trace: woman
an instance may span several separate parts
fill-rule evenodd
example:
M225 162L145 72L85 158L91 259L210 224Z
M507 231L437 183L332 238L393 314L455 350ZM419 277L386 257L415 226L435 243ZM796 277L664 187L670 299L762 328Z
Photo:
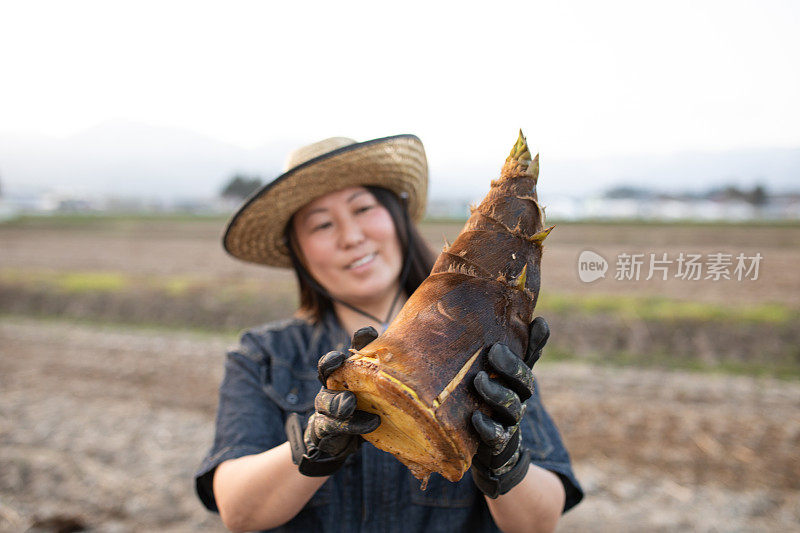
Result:
M294 319L268 324L244 333L239 348L228 353L220 397L214 444L196 476L197 491L205 506L219 513L228 529L239 531L276 528L280 531L440 531L553 530L560 514L575 505L583 496L558 433L533 389L531 369L549 335L545 321L536 318L531 326L531 343L526 354L514 354L499 344L491 348L488 358L499 376L490 379L484 371L475 378L475 389L494 415L494 419L477 412L472 418L480 444L469 475L452 484L435 473L424 492L403 464L359 437L379 427L379 416L357 410L352 392L321 389L319 382L342 364L348 346L360 348L385 329L407 298L428 275L434 259L413 224L423 216L427 189L427 166L421 141L413 135L399 135L360 143L344 138L327 139L292 153L285 173L255 194L232 218L222 243L227 251L239 259L266 265L294 268L300 287L300 309Z

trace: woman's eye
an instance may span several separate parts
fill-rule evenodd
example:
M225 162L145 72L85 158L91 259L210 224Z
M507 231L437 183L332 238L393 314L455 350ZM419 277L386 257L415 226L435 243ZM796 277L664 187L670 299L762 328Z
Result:
M324 230L332 226L331 222L324 222L313 226L312 231Z
M366 205L368 206L363 206L356 209L356 213L359 214L368 211L374 207L373 205Z

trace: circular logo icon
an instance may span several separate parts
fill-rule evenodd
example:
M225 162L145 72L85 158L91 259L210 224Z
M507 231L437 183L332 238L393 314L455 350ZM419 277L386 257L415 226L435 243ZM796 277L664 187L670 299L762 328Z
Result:
M608 263L604 257L592 251L585 250L580 253L578 260L578 274L581 281L587 283L591 282L604 277L608 269Z

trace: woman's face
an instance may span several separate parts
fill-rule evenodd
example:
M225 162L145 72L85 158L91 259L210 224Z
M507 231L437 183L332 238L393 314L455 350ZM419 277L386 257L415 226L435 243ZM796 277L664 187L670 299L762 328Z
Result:
M384 206L365 187L350 187L326 195L311 202L299 210L293 218L293 227L304 263L310 274L334 297L352 304L366 304L386 298L392 298L398 287L398 280L402 266L402 252L393 220Z

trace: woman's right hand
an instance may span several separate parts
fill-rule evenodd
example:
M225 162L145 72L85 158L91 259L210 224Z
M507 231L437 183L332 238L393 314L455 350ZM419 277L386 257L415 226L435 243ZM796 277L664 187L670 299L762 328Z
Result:
M350 391L337 391L326 388L327 378L344 363L348 355L339 351L332 351L323 356L318 363L319 378L323 386L315 398L315 411L309 418L303 430L301 416L294 412L287 418L286 429L292 452L292 460L299 468L300 473L309 476L325 476L333 474L343 465L348 456L357 450L362 439L360 435L373 431L379 427L381 421L378 415L356 409L357 403L355 394ZM377 332L372 328L363 328L355 333L352 344L354 348L361 349L377 337Z

